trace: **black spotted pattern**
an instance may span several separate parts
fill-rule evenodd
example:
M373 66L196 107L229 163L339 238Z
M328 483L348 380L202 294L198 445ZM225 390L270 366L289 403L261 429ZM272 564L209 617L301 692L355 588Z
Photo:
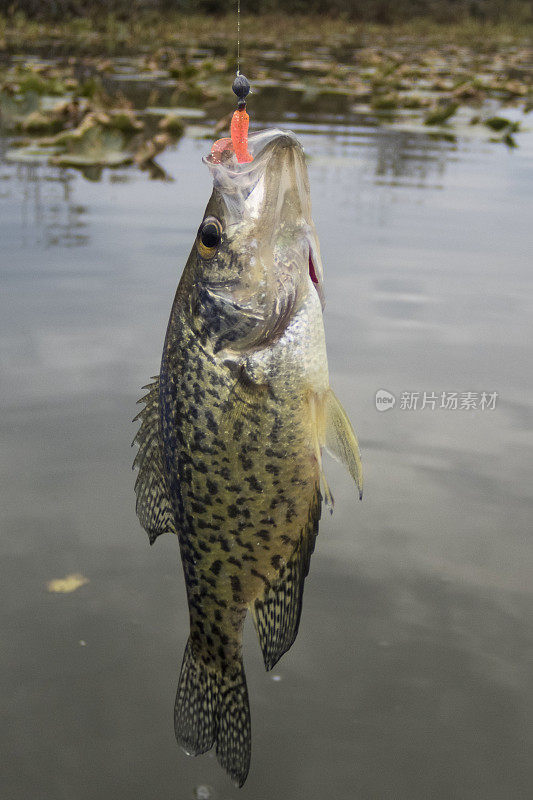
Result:
M162 532L173 529L178 535L189 604L190 636L183 663L175 710L176 737L186 749L199 754L215 744L219 761L240 786L247 775L250 751L250 721L242 658L242 631L247 610L251 608L268 669L293 643L300 618L303 586L318 529L320 498L307 399L301 392L258 387L216 358L221 347L246 335L248 322L231 307L221 311L212 293L192 283L191 272L186 270L177 294L168 327L159 379L150 392L150 433L158 460L155 491L145 475L142 490L156 507L161 496L157 522Z

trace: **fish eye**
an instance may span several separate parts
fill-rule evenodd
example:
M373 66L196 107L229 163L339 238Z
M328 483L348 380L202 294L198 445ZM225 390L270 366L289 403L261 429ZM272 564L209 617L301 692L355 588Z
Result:
M197 246L200 254L203 258L211 258L215 254L216 250L220 243L222 235L222 226L218 219L211 217L207 217L202 223L198 232Z

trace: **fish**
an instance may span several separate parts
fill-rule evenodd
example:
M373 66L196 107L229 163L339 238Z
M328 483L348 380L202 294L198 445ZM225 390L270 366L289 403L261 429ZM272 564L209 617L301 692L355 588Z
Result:
M215 747L219 763L238 787L243 785L248 775L251 753L250 709L243 660L242 633L247 613L253 618L266 670L270 670L295 642L301 617L303 592L318 531L322 503L334 504L323 469L324 448L347 467L362 498L362 466L357 438L345 412L329 384L323 317L323 267L311 207L309 181L303 148L293 132L274 129L249 135L250 161L241 164L229 150L223 157L204 157L213 179L213 190L176 292L167 329L159 374L147 385L136 438L136 513L152 544L164 532L178 535L189 611L190 630L181 668L174 710L176 740L188 754L199 755Z

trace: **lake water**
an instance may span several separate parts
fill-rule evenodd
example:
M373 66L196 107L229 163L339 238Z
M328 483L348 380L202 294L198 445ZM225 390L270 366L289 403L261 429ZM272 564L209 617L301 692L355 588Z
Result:
M478 800L527 799L533 795L531 748L532 557L531 492L533 134L518 135L519 149L479 142L452 143L336 118L315 124L297 119L261 120L295 129L307 150L314 211L326 272L326 325L332 383L358 431L365 468L365 497L361 504L341 467L331 462L328 472L336 501L334 516L325 513L305 592L303 617L296 643L271 674L265 673L251 624L246 631L245 654L253 727L252 767L244 790L234 789L212 755L188 759L175 744L172 719L174 697L188 625L183 579L176 540L163 536L152 549L134 514L131 439L139 389L157 371L172 298L210 192L209 173L201 161L210 143L187 136L158 159L174 181L155 181L133 168L107 171L95 182L72 170L0 162L0 228L2 289L0 301L2 601L4 682L3 749L5 800L107 800L204 798L270 800ZM49 594L46 582L78 571L91 581L71 594ZM441 393L472 393L478 409L440 409ZM395 408L378 412L374 396L380 388L396 395ZM481 393L497 393L495 407L480 409ZM403 407L417 392L417 410Z

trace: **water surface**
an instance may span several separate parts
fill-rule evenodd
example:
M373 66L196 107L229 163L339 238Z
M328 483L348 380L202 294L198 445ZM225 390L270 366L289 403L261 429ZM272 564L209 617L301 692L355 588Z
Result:
M252 628L247 630L245 659L251 703L253 734L252 770L244 790L233 789L212 756L188 760L174 743L172 703L188 628L177 541L163 537L151 548L135 517L130 445L139 390L158 369L163 337L175 288L210 192L209 173L200 161L209 144L187 136L159 159L174 182L155 181L134 169L107 171L94 183L73 170L0 163L0 225L2 292L0 297L2 602L5 713L3 717L5 784L2 797L76 800L201 797L230 798L317 800L518 799L531 797L531 471L533 135L522 133L518 151L487 143L451 143L339 119L314 123L290 119L307 151L315 217L326 271L328 343L332 383L359 433L365 468L365 498L360 504L343 469L331 462L329 472L336 503L334 516L325 515L307 584L298 641L270 675L265 674ZM495 410L401 410L402 392L498 392ZM80 571L91 582L67 596L48 593L47 580ZM373 399L380 388L396 394L396 408L380 414Z

